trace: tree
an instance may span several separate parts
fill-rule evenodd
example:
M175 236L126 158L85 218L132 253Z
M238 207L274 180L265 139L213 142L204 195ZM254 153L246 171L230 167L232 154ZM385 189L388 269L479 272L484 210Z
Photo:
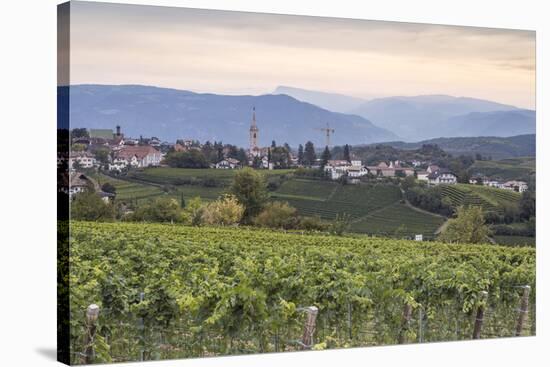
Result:
M460 206L457 210L457 215L455 219L450 219L447 228L438 237L439 241L454 243L487 243L490 232L489 228L486 225L483 211L481 207L477 206L464 207Z
M325 148L325 149L322 154L321 159L321 169L323 169L328 163L328 162L331 158L331 154L329 149L327 145Z
M141 221L162 222L177 222L182 220L180 207L178 201L172 198L162 197L151 201L138 207L134 213L133 218L135 220Z
M186 207L186 204L183 193L181 193L180 204L180 206L182 209Z
M349 162L351 162L350 147L347 143L344 147L343 158L345 160Z
M290 157L290 155L287 149L283 147L276 147L274 148L270 148L269 153L270 151L270 162L273 163L274 167L279 168L287 168L289 167L291 162Z
M345 213L343 214L337 214L335 219L331 224L329 228L329 230L332 234L340 236L344 234L344 233L348 231L351 224L351 218L349 214Z
M185 207L182 212L182 222L187 225L200 226L202 223L202 216L204 208L202 201L200 197L194 197L187 202Z
M98 147L94 152L95 157L99 162L103 164L107 164L109 163L110 155L110 150L106 147Z
M316 155L314 145L311 141L308 141L305 146L304 159L303 165L310 166L314 164L316 160Z
M99 221L109 221L113 220L115 216L115 212L112 204L104 202L95 192L90 190L77 194L71 204L70 209L71 218L76 220Z
M239 160L242 165L246 165L248 163L246 163L248 159L246 152L243 148L240 148L238 151L236 159Z
M298 149L298 157L297 155L298 160L298 164L303 164L304 162L304 148L302 144L299 144Z
M254 220L254 224L265 227L284 229L290 229L296 227L298 220L296 209L285 202L272 202L267 204Z
M187 151L168 153L165 158L165 163L171 167L180 168L208 168L209 164L204 154L200 150L192 149Z
M223 226L236 224L240 222L244 213L244 206L238 202L235 196L231 195L224 195L223 197L206 205L203 210L202 215L202 219L203 223L213 225L221 225Z
M416 178L415 180L414 176L406 176L401 182L401 186L404 191L407 191L413 187L416 186Z
M101 190L104 192L114 194L116 195L116 187L110 183L108 181L101 186Z
M519 214L522 219L527 220L532 217L535 217L536 213L536 198L535 194L530 185L528 190L523 192L519 204L519 209L520 213Z
M275 140L272 140L271 147L271 148L275 148L277 146Z
M267 186L264 177L259 172L249 168L245 168L236 173L229 191L232 194L237 198L238 202L244 206L245 210L244 209L243 221L247 223L262 210L268 198Z
M86 144L76 143L72 145L71 150L74 152L81 152L86 150Z
M71 137L72 139L81 138L89 138L89 134L87 129L85 128L75 128L71 130Z

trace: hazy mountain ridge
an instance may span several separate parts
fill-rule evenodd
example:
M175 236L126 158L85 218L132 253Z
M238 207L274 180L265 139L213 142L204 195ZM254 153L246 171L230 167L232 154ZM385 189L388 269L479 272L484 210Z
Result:
M487 131L483 133L478 132L483 126L488 125L484 130L495 129L489 134L496 136L508 136L523 133L531 133L530 127L521 127L525 120L518 121L518 128L512 133L500 128L497 124L486 122L479 115L476 122L477 126L469 122L469 114L473 113L504 112L499 116L507 121L506 112L518 110L516 107L486 100L464 97L455 97L443 95L428 95L424 96L404 97L390 97L371 100L351 112L370 119L376 124L392 131L407 141L412 141L445 136L457 136L461 134L465 136L487 135Z
M310 90L286 86L278 86L273 92L272 94L285 94L301 101L313 104L320 107L334 112L347 113L354 110L366 102L368 100L335 93L330 93Z
M377 127L368 120L359 116L332 112L308 103L299 101L287 95L263 95L257 96L245 95L239 96L195 93L190 91L135 85L75 85L70 87L70 115L71 127L102 128L114 128L117 123L128 137L156 136L163 140L174 141L179 138L193 138L201 141L216 140L248 147L248 131L252 115L252 107L256 107L257 124L260 130L259 136L261 145L269 145L273 139L280 144L287 142L293 146L311 139L316 145L324 145L324 133L315 129L326 126L327 121L336 131L332 138L333 144L361 144L380 141L396 140L397 136L387 130Z
M520 109L514 106L476 98L440 95L398 96L363 100L353 97L343 95L283 86L280 86L273 92L287 94L299 100L304 101L332 110L359 115L371 121L376 125L391 131L406 141L416 141L444 136L450 137L459 136L510 136L535 133L535 115L534 111Z

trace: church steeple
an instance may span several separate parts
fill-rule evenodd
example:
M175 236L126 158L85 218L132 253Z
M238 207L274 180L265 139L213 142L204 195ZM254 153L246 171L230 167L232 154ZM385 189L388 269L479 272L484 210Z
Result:
M258 140L258 136L259 130L256 123L255 106L253 108L253 112L251 124L249 131L249 144L250 142L249 150L251 154L255 156L259 155Z

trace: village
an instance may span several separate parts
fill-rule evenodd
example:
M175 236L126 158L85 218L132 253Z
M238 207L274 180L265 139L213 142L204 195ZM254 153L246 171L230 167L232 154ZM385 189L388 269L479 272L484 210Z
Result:
M270 147L261 147L259 143L260 130L256 120L256 112L254 107L249 132L249 146L246 150L233 146L207 142L203 144L196 140L182 139L174 143L164 142L156 137L145 138L141 136L137 138L126 137L117 125L115 131L108 129L77 129L80 136L72 137L70 157L58 156L58 166L67 161L70 174L69 195L73 195L84 190L91 185L98 186L81 171L92 169L102 169L116 174L130 169L167 166L167 157L180 153L193 152L199 153L207 147L216 151L214 161L204 164L199 168L226 169L238 169L248 166L258 169L299 168L305 167L323 172L325 177L332 180L345 180L353 185L364 179L370 179L414 176L419 181L430 185L457 184L457 175L450 170L427 161L412 160L408 162L398 160L382 161L374 165L367 165L350 155L345 159L329 159L330 134L334 129L327 128L319 129L327 133L326 152L322 154L311 153L312 143L308 142L311 146L309 159L305 159L303 147L299 147L298 152L294 151L286 144L282 147L277 147L274 141ZM523 193L529 188L525 181L499 181L476 174L469 179L469 184L486 186ZM99 191L105 200L109 200L110 194ZM283 155L283 159L274 159L275 154Z

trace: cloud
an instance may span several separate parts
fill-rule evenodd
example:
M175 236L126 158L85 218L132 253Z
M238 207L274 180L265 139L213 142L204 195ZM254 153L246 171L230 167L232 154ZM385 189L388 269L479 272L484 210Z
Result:
M528 31L330 18L279 15L163 7L74 2L71 21L72 31L71 55L73 82L140 83L169 86L186 89L218 92L255 90L268 92L280 83L358 95L373 94L366 87L385 93L414 94L459 92L463 94L492 99L507 98L506 102L526 106L534 106L535 32ZM500 93L487 85L496 84L506 89Z

